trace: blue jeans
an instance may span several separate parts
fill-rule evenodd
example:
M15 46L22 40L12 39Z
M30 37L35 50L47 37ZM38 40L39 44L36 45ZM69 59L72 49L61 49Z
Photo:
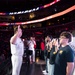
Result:
M48 75L54 75L54 64L49 64L49 70Z
M47 61L47 57L45 56L46 68L46 72L48 72Z
M48 74L49 66L49 59L45 56L46 67L46 71Z
M49 58L47 58L47 70L49 74Z

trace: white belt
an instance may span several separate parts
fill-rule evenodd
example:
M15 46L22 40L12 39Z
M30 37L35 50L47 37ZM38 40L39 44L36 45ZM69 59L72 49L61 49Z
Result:
M22 57L22 55L11 54L13 55L11 56L18 56Z

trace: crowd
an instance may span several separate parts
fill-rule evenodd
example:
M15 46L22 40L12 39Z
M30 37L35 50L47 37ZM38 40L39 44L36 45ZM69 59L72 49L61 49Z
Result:
M43 74L52 75L72 75L73 74L74 66L74 50L69 46L69 42L71 42L73 37L71 33L69 32L62 32L60 35L59 39L55 38L51 38L53 37L48 35L45 39L45 48L46 46L45 51L45 56L46 66L46 70L43 71Z
M10 56L11 56L12 66L12 75L19 75L21 67L23 60L24 53L27 49L28 54L27 52L29 60L29 61L31 64L35 62L35 49L38 45L41 47L39 47L41 50L41 59L45 60L46 64L45 71L44 69L43 74L52 75L72 75L74 68L74 50L69 46L69 42L73 41L72 40L73 35L69 32L62 32L59 37L60 38L55 38L51 36L53 35L48 35L44 38L46 39L42 38L40 42L37 43L35 39L36 38L32 36L28 37L30 38L24 39L21 38L22 34L22 30L21 26L19 26L14 29L14 34L11 38L10 41L10 45L8 42L8 45L5 45L3 42L5 41L1 40L2 42L0 44L2 44L1 47L2 48L0 52L0 59L3 60L9 57ZM11 54L10 52L11 50Z

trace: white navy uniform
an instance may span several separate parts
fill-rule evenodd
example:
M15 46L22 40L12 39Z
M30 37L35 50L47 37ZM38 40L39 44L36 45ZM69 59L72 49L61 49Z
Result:
M22 59L24 52L24 45L22 40L20 39L22 38L17 38L15 44L10 44L11 48L11 52L12 56L11 58L12 64L12 75L19 75L20 74L21 64L22 66L22 61L23 57Z

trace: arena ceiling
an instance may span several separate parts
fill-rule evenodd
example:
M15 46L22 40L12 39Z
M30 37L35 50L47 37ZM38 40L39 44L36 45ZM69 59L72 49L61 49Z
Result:
M21 11L26 10L38 7L39 6L52 2L54 0L0 0L0 11L18 11L23 10Z
M51 2L55 0L0 0L0 12L5 12L16 11L20 11L27 10L35 8L39 6L42 6ZM60 5L62 5L63 3L63 7L65 3L66 6L66 4L70 4L69 5L73 3L73 5L75 1L73 0L60 0Z

